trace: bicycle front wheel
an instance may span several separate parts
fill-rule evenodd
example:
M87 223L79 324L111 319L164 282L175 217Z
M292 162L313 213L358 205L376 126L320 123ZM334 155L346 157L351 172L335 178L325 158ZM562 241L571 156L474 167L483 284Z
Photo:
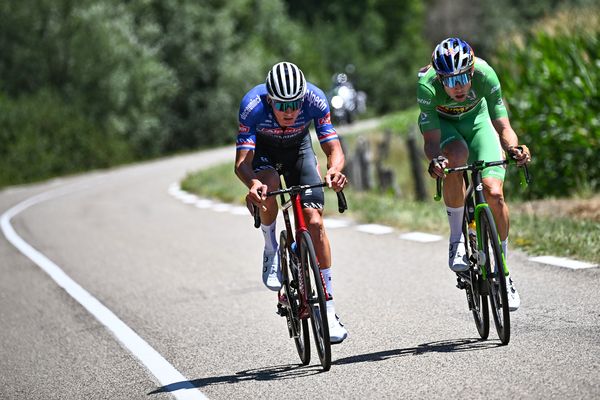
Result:
M307 319L300 319L299 314L300 298L298 276L298 258L292 251L287 239L287 232L283 230L280 236L279 246L280 250L280 263L282 271L283 293L286 297L287 303L287 313L286 318L290 337L293 337L298 354L303 365L307 365L311 360L308 324Z
M503 345L509 344L510 338L510 318L506 285L506 278L504 274L504 265L500 243L493 217L489 208L485 208L484 212L480 214L480 219L483 249L486 257L486 262L487 280L489 292L490 304L497 332L500 340Z
M300 240L301 252L300 256L302 267L306 277L306 287L310 312L310 316L312 328L318 355L322 366L325 371L329 370L331 365L331 347L326 305L326 300L322 277L314 248L310 234L306 231L303 231Z

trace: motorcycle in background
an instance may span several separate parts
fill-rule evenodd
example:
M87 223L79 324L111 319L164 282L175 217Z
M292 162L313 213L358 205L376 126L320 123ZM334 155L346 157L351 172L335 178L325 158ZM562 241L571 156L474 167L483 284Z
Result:
M351 124L355 119L357 115L366 111L366 93L356 90L345 73L337 73L333 79L333 86L328 95L331 107L331 115L334 121L338 124Z

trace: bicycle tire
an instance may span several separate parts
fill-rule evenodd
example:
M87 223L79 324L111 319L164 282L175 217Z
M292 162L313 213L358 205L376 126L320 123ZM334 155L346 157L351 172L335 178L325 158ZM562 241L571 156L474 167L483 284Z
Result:
M510 316L508 302L508 297L506 287L506 278L504 274L502 251L493 217L489 208L485 208L483 213L480 213L479 222L481 225L482 242L486 258L487 281L489 292L490 305L496 328L500 340L503 345L507 345L510 340Z
M476 257L474 255L478 250L476 241L474 242L469 238L468 227L468 214L465 209L465 217L463 223L463 233L464 241L466 246L469 265L470 283L465 289L469 306L471 309L473 317L478 332L482 340L488 339L489 334L489 309L486 295L481 293L481 289L483 281ZM471 297L471 301L469 301L469 294Z
M307 319L299 319L299 307L300 303L297 279L297 267L294 271L294 263L297 255L291 253L291 248L287 242L287 233L284 229L280 235L280 239L279 243L280 249L280 263L282 271L282 277L284 293L287 298L288 305L287 309L288 313L286 319L290 336L294 338L295 345L296 349L301 361L302 365L308 365L311 357L309 331ZM294 337L292 328L298 332L298 336Z
M324 371L328 371L331 366L331 346L327 313L325 292L323 286L323 282L314 248L310 234L306 231L301 233L300 246L301 252L300 256L301 262L304 266L303 269L306 275L306 287L310 311L310 317L313 333L314 340L319 358Z

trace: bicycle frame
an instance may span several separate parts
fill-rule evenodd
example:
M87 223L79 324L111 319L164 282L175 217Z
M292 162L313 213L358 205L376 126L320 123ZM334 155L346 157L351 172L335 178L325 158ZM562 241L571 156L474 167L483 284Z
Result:
M290 195L290 199L285 201L284 192L280 193L281 208L286 228L288 240L286 245L289 246L290 254L296 254L291 248L291 243L296 243L296 238L301 236L302 232L308 231L301 206L300 191L291 190ZM300 294L299 318L304 319L309 318L308 301L308 296L306 290L304 277L306 272L302 263L298 262L299 269L298 274L298 287ZM292 230L289 214L289 209L292 208L295 224L296 231ZM311 186L314 187L320 187L323 185ZM326 297L329 298L329 296L326 292Z
M469 183L465 173L471 170L471 185L467 185L465 197L465 203L469 206L474 206L474 219L476 223L477 241L478 252L483 250L482 236L480 218L482 210L489 207L483 192L483 183L482 172L485 168L494 166L505 165L509 163L508 159L504 160L488 162L479 160L470 165L466 165L453 168L447 168L443 171L446 173L458 172L463 171L465 174L465 183ZM521 185L526 186L530 182L528 170L525 164L520 174L521 178ZM441 179L437 178L437 192L434 198L437 201L441 199ZM504 254L502 252L502 267L505 276L508 276L509 273ZM481 268L483 280L487 278L487 271L485 267L485 263L478 263ZM474 192L475 204L470 204Z
M281 208L285 224L287 236L287 245L290 254L296 254L291 248L291 243L296 243L296 239L301 236L303 232L308 231L302 210L301 199L301 192L307 189L320 188L328 185L324 182L311 185L297 185L289 188L272 191L267 193L267 196L280 195ZM299 283L300 300L299 315L301 319L305 319L309 317L309 307L308 294L306 291L304 279L307 272L303 270L299 272ZM342 192L337 192L338 202L338 209L340 213L347 209L347 204L344 196ZM295 225L295 230L292 229L289 213L289 208L292 208ZM327 292L325 282L321 273L321 280L325 293L326 300L330 300L330 296ZM255 207L255 227L259 228L260 222L257 210ZM286 201L284 194L290 194L290 199ZM302 262L296 264L303 268Z

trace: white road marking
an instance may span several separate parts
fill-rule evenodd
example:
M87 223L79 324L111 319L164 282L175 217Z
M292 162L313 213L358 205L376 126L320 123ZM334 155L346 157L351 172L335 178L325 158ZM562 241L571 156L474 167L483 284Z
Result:
M224 212L231 211L232 207L233 209L232 205L225 203L217 203L212 206L212 210L216 212Z
M596 264L592 264L570 259L550 256L530 257L531 261L550 265L575 269L593 268L599 266ZM248 215L248 211L245 207L230 205L223 203L214 203L213 201L205 199L198 199L194 204L199 208L211 208L215 211L220 212L228 211L233 214L238 215ZM420 232L409 232L399 235L400 239L426 243L439 241L443 239L442 236ZM382 235L391 233L394 229L392 227L376 224L365 224L354 227L358 231L375 235ZM327 229L333 229L351 226L353 223L347 220L341 219L324 218L323 222ZM186 200L187 196L194 196L180 189L179 184L174 183L169 186L168 192L175 197L189 204Z
M155 350L122 321L111 311L88 292L64 273L62 269L22 239L15 231L10 222L13 217L34 205L90 186L90 184L83 185L73 185L46 192L30 198L18 204L1 215L0 224L2 231L9 242L44 271L61 287L87 310L116 337L123 347L129 351L154 375L161 385L165 386L172 385L178 389L169 392L178 400L188 400L208 399L202 393Z
M360 225L356 227L357 230L361 232L377 235L389 234L389 233L393 232L393 228L387 226L376 224L363 224L365 225Z
M580 269L593 268L598 267L598 265L569 259L560 257L548 256L529 257L529 260L540 263L556 266L567 268L576 269Z
M194 204L198 201L198 197L196 195L192 194L188 194L188 195L182 197L181 200L186 204Z
M198 208L204 209L206 208L210 208L213 206L214 202L210 200L206 199L198 199L200 200L196 201L195 206Z
M442 236L436 235L420 232L408 232L410 233L405 233L400 235L400 238L406 240L421 242L425 243L428 242L434 242L442 240Z
M331 229L347 227L351 225L350 221L343 219L339 219L325 218L324 217L323 222L326 228Z
M249 210L248 211L247 207L241 206L233 206L230 210L231 213L235 215L239 215L251 217Z

